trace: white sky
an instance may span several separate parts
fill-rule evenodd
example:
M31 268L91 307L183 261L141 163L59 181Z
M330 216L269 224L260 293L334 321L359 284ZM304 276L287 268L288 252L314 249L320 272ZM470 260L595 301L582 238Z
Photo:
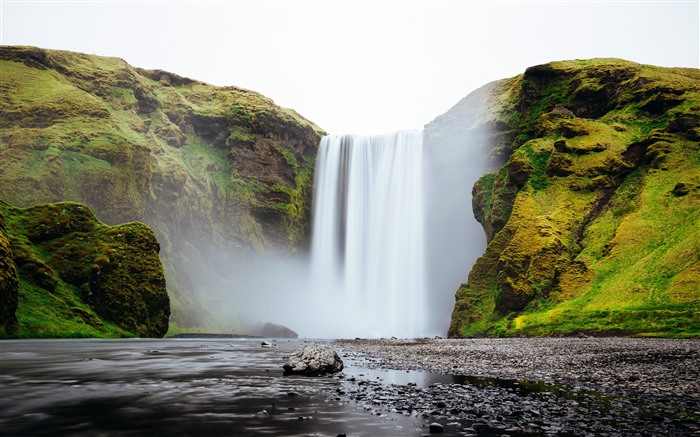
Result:
M642 63L666 66L700 67L700 1L468 1L178 1L1 1L1 44L26 45L119 57L140 68L158 68L217 85L234 85L258 91L283 106L292 108L330 133L384 133L400 129L419 129L472 91L488 82L518 74L529 66L556 60L601 57L618 57Z

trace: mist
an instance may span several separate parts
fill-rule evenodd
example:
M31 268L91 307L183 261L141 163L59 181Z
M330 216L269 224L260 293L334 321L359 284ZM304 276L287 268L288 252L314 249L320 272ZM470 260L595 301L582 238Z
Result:
M203 238L181 250L182 259L187 262L179 262L177 276L181 282L184 277L188 286L193 292L191 297L194 302L188 305L177 321L179 330L187 331L249 335L259 335L262 325L267 322L283 325L297 332L300 337L318 336L318 326L312 318L315 305L310 301L312 294L309 285L309 258L307 253L285 254L280 250L276 253L258 254L246 249L226 247Z
M426 233L427 241L426 252L428 283L428 294L430 299L428 331L446 334L455 301L455 293L460 284L467 282L468 274L476 260L483 254L486 248L486 236L481 224L475 219L472 209L472 186L485 173L489 172L488 148L466 135L462 143L437 145L452 148L432 155L429 148L426 152Z
M480 112L485 102L482 96L459 102L448 117L438 118L423 131L422 165L411 169L403 181L388 180L384 183L397 189L411 181L422 181L422 190L412 186L409 190L387 192L386 197L406 202L421 196L421 211L393 211L387 204L366 201L362 197L378 189L374 187L361 188L351 196L352 190L327 204L332 211L322 211L316 186L313 223L315 235L311 247L328 246L325 253L316 253L316 266L312 269L311 255L308 251L292 254L279 250L266 254L258 254L205 241L190 245L183 266L197 296L196 315L186 317L218 332L258 335L262 323L282 324L306 338L401 337L445 336L447 332L457 289L466 280L471 267L486 248L485 232L474 217L472 209L472 186L483 174L494 171L500 162L491 155L494 127L484 124ZM357 207L362 211L376 209L375 214L388 217L387 228L379 231L370 229L368 216L358 218L361 227L341 238L343 242L318 241L337 238L339 229L331 227L325 232L318 232L321 216L331 213L328 220L340 223L343 233ZM415 257L404 257L411 249L402 242L415 237L420 251L420 268L410 264ZM348 257L355 257L354 277L346 278L347 272L330 272ZM317 183L334 197L338 189L327 185L335 183L347 190L347 181L322 181ZM421 215L420 230L406 226L406 217ZM377 270L393 270L388 273L404 282L388 281ZM399 243L392 243L387 239L393 228L397 228ZM365 248L353 256L345 246ZM344 198L361 195L353 204ZM381 172L386 173L396 166L381 167ZM358 166L347 163L333 164L342 167ZM344 251L339 259L334 258L338 250ZM319 282L319 276L334 278ZM347 217L336 217L343 210ZM386 162L395 163L396 157ZM399 249L384 250L393 246Z

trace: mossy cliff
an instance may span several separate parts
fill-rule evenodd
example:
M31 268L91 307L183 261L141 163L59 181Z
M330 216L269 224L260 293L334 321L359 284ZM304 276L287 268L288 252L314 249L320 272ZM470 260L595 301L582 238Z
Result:
M477 139L487 142L496 171L483 175L473 187L473 213L486 232L488 247L470 271L468 282L458 289L449 335L455 337L478 335L553 335L579 332L687 336L700 336L700 98L700 70L646 66L615 59L598 59L583 61L556 62L527 69L523 75L487 85L429 126L427 132L449 132L462 119Z
M101 223L90 209L80 204L67 202L63 203L36 205L26 209L16 208L0 200L0 299L2 306L0 317L0 337L121 337L128 336L161 337L167 332L170 307L163 270L158 253L160 247L152 230L143 224L137 222L110 226Z
M161 254L173 307L173 323L176 328L212 327L209 309L216 307L207 284L221 272L248 272L251 255L289 253L305 249L309 231L312 175L316 150L322 132L314 124L257 93L234 87L217 87L162 71L136 69L120 59L27 47L0 47L0 155L3 161L0 176L0 199L21 207L47 202L74 201L88 205L107 225L140 220L153 228L162 246Z

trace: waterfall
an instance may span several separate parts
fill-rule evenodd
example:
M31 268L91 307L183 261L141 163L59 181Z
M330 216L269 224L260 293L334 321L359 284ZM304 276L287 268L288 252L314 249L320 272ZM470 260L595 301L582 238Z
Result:
M314 190L313 232L311 263L314 298L320 305L308 315L317 327L317 337L417 337L425 334L427 316L426 297L423 165L423 131L401 131L381 136L326 136L321 140L317 158Z

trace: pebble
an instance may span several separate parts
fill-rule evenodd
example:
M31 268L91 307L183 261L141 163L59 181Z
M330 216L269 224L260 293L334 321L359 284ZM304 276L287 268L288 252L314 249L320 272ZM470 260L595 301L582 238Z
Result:
M345 379L341 390L332 394L346 401L368 406L368 412L375 415L395 412L423 419L432 433L443 432L448 435L610 435L631 436L696 435L700 433L700 423L695 412L700 410L700 341L588 337L584 338L429 340L353 340L337 342L348 362L367 368L428 371L445 374L465 373L465 369L480 377L493 379L492 384L435 384L422 388L415 383L389 384L363 376ZM443 431L433 431L432 425L439 425Z

